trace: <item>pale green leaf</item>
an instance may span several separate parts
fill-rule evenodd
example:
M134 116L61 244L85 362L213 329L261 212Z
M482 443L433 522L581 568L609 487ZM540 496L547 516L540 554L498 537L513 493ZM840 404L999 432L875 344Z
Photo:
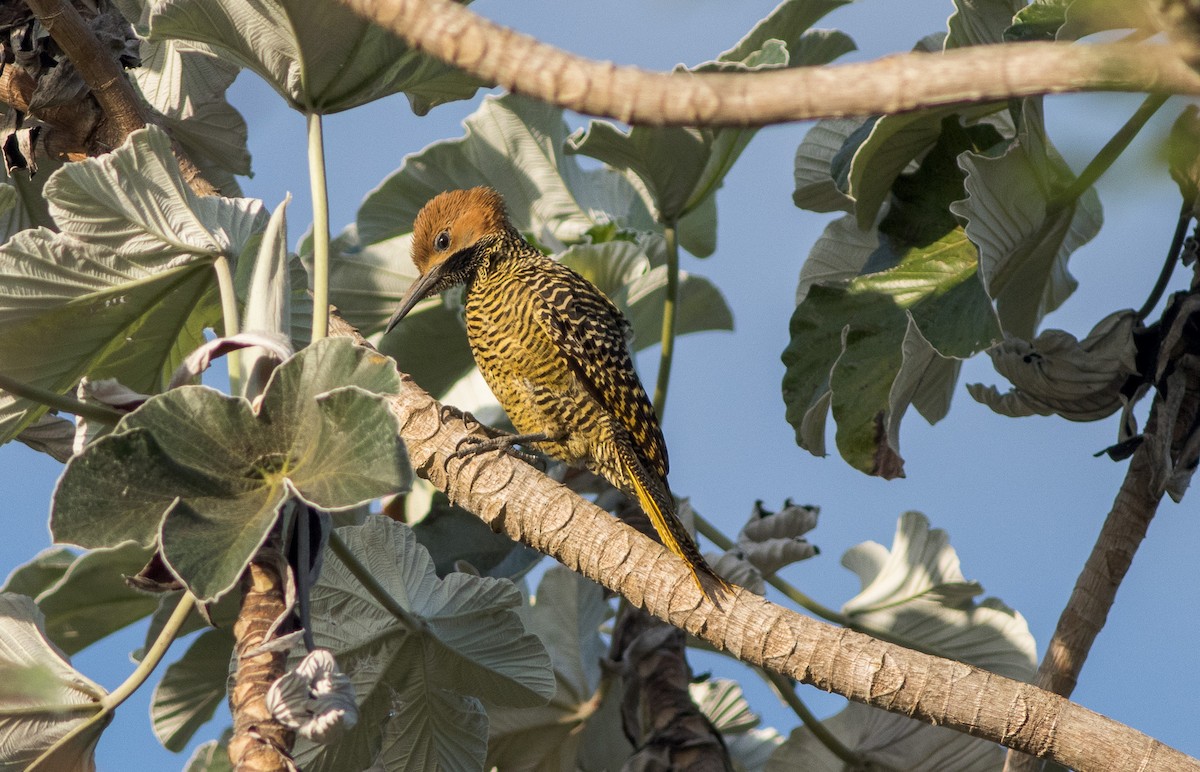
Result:
M257 201L195 197L180 178L167 136L154 127L132 133L126 144L104 157L66 165L45 184L51 210L62 232L39 229L22 231L0 249L0 349L6 375L25 383L59 393L72 391L82 375L95 379L114 377L138 392L158 392L185 355L203 342L203 329L220 319L211 264L218 255L236 259L267 219ZM44 413L45 407L0 392L0 442L9 439Z
M487 729L475 697L501 705L531 707L544 704L555 688L548 655L537 637L527 632L514 610L521 598L511 582L456 573L439 580L428 553L416 541L411 529L384 518L374 517L361 526L337 529L340 536L369 572L418 625L414 627L390 614L365 592L355 576L338 560L327 560L312 597L317 645L331 650L351 677L360 709L359 723L334 745L298 748L297 759L306 770L340 770L370 766L382 750L407 768L454 768L465 759L481 759ZM396 745L396 737L410 738L406 746Z
M13 569L0 589L0 593L8 593L24 595L33 598L59 581L77 558L77 553L62 547L52 547L44 550L29 561Z
M942 772L947 769L959 772L995 772L1003 766L1004 752L1000 746L945 727L936 727L904 716L852 702L842 711L821 723L844 745L881 769L894 769L909 772ZM836 756L804 726L796 728L771 756L765 768L766 772L788 772L801 769L807 772L845 772L847 763Z
M823 119L812 126L797 149L794 166L795 190L793 194L793 201L797 207L816 212L853 211L855 201L838 188L831 166L833 159L841 150L849 138L863 123L859 119Z
M147 102L161 114L173 138L182 146L188 157L224 195L240 195L233 174L250 175L251 169L245 120L226 100L226 92L240 71L238 65L201 43L178 40L147 40L149 20L153 3L148 0L132 0L122 10L132 24L140 39L141 66L130 70L130 77Z
M267 218L260 201L195 195L179 173L169 135L154 126L132 133L119 150L84 162L65 165L47 181L45 191L54 220L63 233L91 245L106 247L127 258L155 253L173 265L216 255L235 257L242 252L250 238L263 229Z
M340 339L322 340L292 357L274 371L256 412L245 399L229 397L203 386L183 387L151 399L124 418L114 433L99 440L69 462L53 496L51 526L57 540L89 547L109 546L127 540L160 547L165 561L199 598L210 600L227 592L269 532L282 502L293 493L324 510L345 509L406 488L412 479L395 420L383 395L397 393L400 379L389 359Z
M424 517L412 527L418 542L430 552L438 576L443 577L456 570L460 560L468 563L483 576L514 579L526 572L541 560L542 554L513 540L504 534L495 532L476 516L461 508L450 504L439 490Z
M814 23L832 11L847 4L850 0L784 0L766 17L762 20L734 46L720 55L717 61L744 61L771 39L783 41L792 47Z
M945 45L947 49L970 46L1004 43L1004 33L1011 25L1016 14L1027 5L1025 0L954 0L955 11L948 20L948 33Z
M164 747L175 752L182 751L197 730L212 718L217 708L226 698L226 685L234 643L232 632L228 629L212 629L203 633L194 640L182 657L169 666L154 689L150 711L155 734Z
M966 235L979 248L980 276L988 295L994 300L1004 332L1027 339L1032 338L1042 317L1059 306L1077 286L1065 266L1071 254L1097 234L1102 220L1099 199L1092 188L1073 201L1059 202L1055 198L1075 177L1049 144L1040 120L1040 104L1028 98L1023 104L1024 123L1020 133L1003 155L994 158L968 152L959 162L966 174L965 187L969 197L952 205L951 211L966 221Z
M30 598L3 592L0 596L0 670L5 686L0 692L0 771L16 772L32 769L59 772L92 772L95 768L93 757L94 746L111 715L68 739L64 739L88 719L90 711L80 711L78 706L97 703L107 694L104 689L74 669L65 657L45 636L42 614Z
M888 478L904 475L899 448L899 425L907 406L918 399L927 417L944 416L957 366L949 359L969 357L991 345L1001 335L995 312L979 280L977 251L946 206L962 196L962 173L953 162L963 147L996 135L991 126L962 128L952 121L944 123L936 142L916 169L896 179L889 208L875 229L858 229L850 216L830 224L801 274L798 305L790 326L791 340L782 357L787 368L783 385L788 420L797 431L797 442L816 454L824 451L824 407L828 405L837 423L837 445L845 461L864 472Z
M611 611L600 586L558 565L545 574L531 603L518 610L527 628L541 639L550 655L556 680L554 699L549 705L529 708L489 707L488 765L506 769L556 770L573 767L580 752L584 731L594 720L603 720L597 693L601 677L600 663L608 654L600 634L600 625L609 618ZM604 701L615 699L610 692ZM615 718L603 713L605 719Z
M302 0L263 0L251 4L237 0L154 0L149 21L151 40L176 39L206 43L230 61L259 73L293 107L301 112L326 114L346 110L399 91L408 91L423 109L444 101L472 96L481 83L434 59L412 50L403 41L340 4Z
M968 389L973 397L1003 415L1016 416L1057 414L1070 420L1087 421L1105 418L1123 407L1128 399L1122 392L1127 380L1138 372L1134 329L1138 322L1134 311L1127 309L1105 316L1082 342L1066 331L1052 329L1043 331L1032 342L1010 337L988 352L998 372L1010 380L1015 387L1003 396L993 387L985 388L978 384L969 385Z
M842 564L858 574L863 590L843 606L843 613L865 626L886 631L914 641L945 657L956 659L1017 680L1029 680L1037 669L1036 644L1023 617L993 597L977 603L974 598L984 592L978 583L964 579L958 558L943 530L930 528L928 520L920 513L908 512L900 518L891 550L871 541L858 545L844 555Z
M510 94L499 98L488 97L465 122L465 137L436 143L407 158L403 166L366 197L357 216L358 237L363 244L371 244L411 232L417 212L430 198L446 190L488 185L503 194L508 212L515 226L553 248L583 240L590 228L615 222L627 230L653 231L658 229L636 190L622 175L609 169L585 170L562 150L568 131L560 109Z
M233 730L229 728L224 731L219 739L206 742L197 747L185 766L184 772L233 772L233 768L229 759L228 750L228 744Z
M870 133L853 152L848 174L848 195L855 200L855 212L860 228L869 228L875 221L897 178L934 146L943 135L943 122L948 118L958 122L973 123L1005 107L1003 102L966 106L951 106L879 117L868 123Z
M289 194L272 214L264 233L255 258L242 324L242 331L283 335L287 339L291 338L292 301L293 292L287 247L286 209L291 199ZM241 362L245 395L255 396L261 393L276 361L268 356L265 349L254 347L242 355Z
M15 170L11 173L7 172L0 163L0 181L11 187L13 198L8 209L0 213L0 243L6 242L21 230L39 227L53 227L53 220L50 215L43 190L45 182L61 164L51 159L39 159L38 173L32 176L25 170Z
M901 516L891 550L870 541L847 551L842 562L859 576L863 590L843 606L843 612L862 625L899 635L943 656L966 662L1018 680L1032 679L1036 668L1036 647L1023 616L992 597L976 603L982 588L962 575L957 557L943 530L930 530L927 518L913 511ZM883 768L938 772L949 769L971 772L993 772L1002 762L1003 750L991 742L853 702L845 710L822 723L840 742L869 762ZM845 767L806 727L799 727L772 756L766 770L798 769L839 772Z
M157 606L157 598L130 588L124 578L137 574L152 556L150 551L135 544L129 543L117 547L93 550L77 557L60 579L34 597L45 616L45 628L49 637L67 654L73 654L106 636L153 613Z

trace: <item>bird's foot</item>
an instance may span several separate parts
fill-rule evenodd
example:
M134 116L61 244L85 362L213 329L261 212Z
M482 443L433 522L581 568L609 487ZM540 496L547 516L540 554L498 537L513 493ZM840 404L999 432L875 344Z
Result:
M537 468L545 469L545 463L541 457L516 449L515 445L546 441L552 439L544 434L503 434L498 436L487 438L472 436L465 437L459 442L455 452L446 457L447 466L451 460L462 459L475 455L492 451L505 452L516 457Z
M457 419L462 422L465 430L469 432L481 431L490 438L506 436L504 432L484 424L470 412L462 410L450 405L442 404L439 411L439 418L442 423L446 423L453 419Z

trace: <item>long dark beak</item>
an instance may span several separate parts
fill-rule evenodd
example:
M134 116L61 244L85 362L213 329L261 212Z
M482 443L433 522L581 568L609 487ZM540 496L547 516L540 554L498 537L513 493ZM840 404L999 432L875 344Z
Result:
M389 320L385 330L385 334L390 333L411 310L416 304L423 300L440 278L446 262L433 267L425 274L412 283L402 298L399 307Z

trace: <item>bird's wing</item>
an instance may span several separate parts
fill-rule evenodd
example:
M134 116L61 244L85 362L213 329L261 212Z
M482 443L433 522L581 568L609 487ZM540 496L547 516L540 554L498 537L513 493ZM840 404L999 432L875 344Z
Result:
M631 329L628 321L608 298L586 279L565 266L548 260L530 278L536 304L535 316L541 328L554 340L572 372L605 410L615 417L633 440L636 451L648 468L664 479L669 468L666 445L653 407L634 369L627 342Z

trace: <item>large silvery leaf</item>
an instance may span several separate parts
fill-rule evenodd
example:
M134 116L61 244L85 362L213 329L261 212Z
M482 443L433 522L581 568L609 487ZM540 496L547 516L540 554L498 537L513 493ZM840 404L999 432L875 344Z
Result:
M635 175L646 190L656 218L662 223L674 225L709 201L755 133L753 129L714 129L634 127L625 133L607 121L592 121L585 131L576 132L568 139L567 152L585 154ZM744 38L715 61L699 65L694 71L747 72L766 69L824 64L854 49L853 43L841 33L806 31L813 22L843 3L835 1L785 0ZM707 256L715 246L715 209L710 217L691 221L680 229L681 244L699 256Z
M930 421L944 416L957 367L953 360L966 358L988 347L1000 334L995 313L979 282L976 250L946 207L962 194L962 174L953 163L962 146L972 143L972 133L948 121L943 135L914 172L898 178L890 207L876 229L857 229L851 215L833 223L815 246L801 275L800 300L790 324L791 341L782 356L787 369L782 386L788 419L797 431L797 443L814 453L824 453L824 417L830 409L837 423L837 446L844 460L862 471L887 478L903 475L903 460L899 451L899 423L909 403L916 403Z
M1036 646L1023 617L994 598L974 601L983 591L978 583L966 580L944 531L930 528L927 518L911 511L900 518L891 550L871 541L848 550L841 562L860 576L862 591L843 606L843 612L864 626L896 634L942 656L956 659L1017 680L1030 680L1036 669ZM989 772L998 768L1003 751L995 744L853 702L835 717L822 723L845 745L880 767L933 772L948 769ZM840 771L845 763L836 757L805 728L798 728L772 757L768 770L801 769Z
M862 121L854 119L825 119L814 123L797 149L794 164L795 190L793 194L793 201L797 207L817 212L852 211L855 204L854 200L840 189L835 181L832 169L832 163L847 141L862 125Z
M129 71L131 79L146 101L161 115L172 136L211 182L226 196L241 194L233 174L250 175L250 157L247 147L247 127L241 115L227 100L225 94L239 72L238 65L203 44L178 40L148 40L152 0L118 0L117 4L139 38L141 66Z
M531 605L522 607L519 612L528 629L539 637L548 650L554 670L556 685L553 702L544 706L523 709L489 708L488 765L504 769L573 769L577 763L584 763L587 768L595 768L597 759L580 757L577 761L586 725L603 715L599 689L602 677L615 678L601 673L601 663L608 654L598 631L611 612L599 586L561 566L549 570L541 581ZM632 750L627 744L620 747L626 754ZM614 693L608 692L606 700L614 700Z
M735 681L719 678L693 683L689 688L692 698L701 711L721 734L730 756L738 769L747 772L761 772L774 752L784 741L777 731L771 728L759 729L760 717L752 712L739 684Z
M1002 396L994 386L970 383L968 390L974 398L1001 414L1016 417L1020 416L1057 414L1070 420L1087 421L1102 419L1122 408L1129 398L1121 392L1129 378L1138 372L1134 328L1139 323L1132 309L1113 313L1101 320L1086 338L1080 341L1065 331L1052 329L1043 331L1032 342L1010 337L988 351L996 369L1013 383L1014 388Z
M151 39L177 39L204 43L232 61L259 74L296 109L306 113L326 114L346 110L402 90L408 92L415 110L421 113L442 102L470 97L481 83L428 56L415 52L395 36L338 3L301 0L153 0L149 22Z
M358 238L367 245L409 233L418 210L432 197L446 190L488 185L503 194L509 215L517 228L554 249L584 240L585 234L595 226L615 223L626 230L653 231L659 229L633 185L619 173L607 169L584 170L575 159L565 155L562 148L569 132L560 109L510 94L499 98L488 97L464 123L466 132L463 138L438 142L405 159L404 164L366 197L357 215Z
M98 703L106 694L104 689L74 669L63 655L45 636L42 614L32 600L25 596L3 593L0 597L0 672L4 673L5 685L0 691L0 769L75 772L92 772L95 768L93 757L94 746L111 715L64 741L67 735L82 727L90 719L91 712L80 710L80 706Z
M860 228L869 228L876 219L896 180L907 168L934 146L942 135L944 120L975 121L1002 108L1003 104L991 103L963 108L959 106L945 107L874 118L863 125L862 129L870 131L850 156L846 179L847 193L855 202L854 209Z
M964 579L958 558L943 530L931 528L926 517L913 511L900 517L891 550L875 542L862 543L848 551L841 562L858 575L863 589L843 606L842 612L868 628L884 630L916 642L944 657L956 659L1017 680L1029 680L1037 665L1035 642L1022 615L992 597L976 603L974 598L984 591L978 583Z
M84 374L93 379L116 378L137 392L159 391L185 355L203 342L203 330L219 320L212 263L219 255L236 259L267 220L258 201L194 196L180 177L167 135L153 127L134 132L122 147L104 157L65 165L44 186L50 211L61 233L41 228L22 231L0 249L0 360L9 378L57 393L70 392ZM10 439L45 412L42 406L0 392L0 442Z
M955 11L947 21L948 33L945 44L947 49L968 46L995 44L1004 42L1004 33L1011 25L1015 16L1027 4L1022 0L954 0Z
M323 340L290 358L275 371L256 410L246 399L229 397L204 386L183 387L155 397L122 419L116 430L71 460L57 486L52 504L51 529L57 541L89 547L109 546L127 540L158 547L170 569L199 597L210 601L230 589L275 522L280 505L292 494L323 510L343 510L408 487L412 474L385 396L399 391L399 377L388 358L340 340Z
M1065 267L1071 254L1097 234L1102 218L1099 199L1091 187L1075 200L1060 200L1059 196L1075 178L1073 174L1050 144L1042 125L1040 102L1027 98L1023 103L1023 124L1017 138L999 158L969 152L959 161L966 175L967 198L952 205L951 210L966 221L966 234L979 249L980 275L987 293L994 300L1004 332L1027 339L1032 338L1042 317L1059 306L1074 290L1076 283Z
M480 769L486 746L487 723L478 700L510 707L535 707L544 704L556 691L550 658L538 638L527 631L516 611L521 596L511 582L456 573L439 580L428 553L416 541L410 529L385 518L372 517L364 525L339 529L338 534L371 574L405 612L402 619L380 606L340 560L328 559L312 596L315 643L332 651L353 682L360 715L357 725L332 746L299 745L296 760L306 771L362 769L386 760L388 769Z

